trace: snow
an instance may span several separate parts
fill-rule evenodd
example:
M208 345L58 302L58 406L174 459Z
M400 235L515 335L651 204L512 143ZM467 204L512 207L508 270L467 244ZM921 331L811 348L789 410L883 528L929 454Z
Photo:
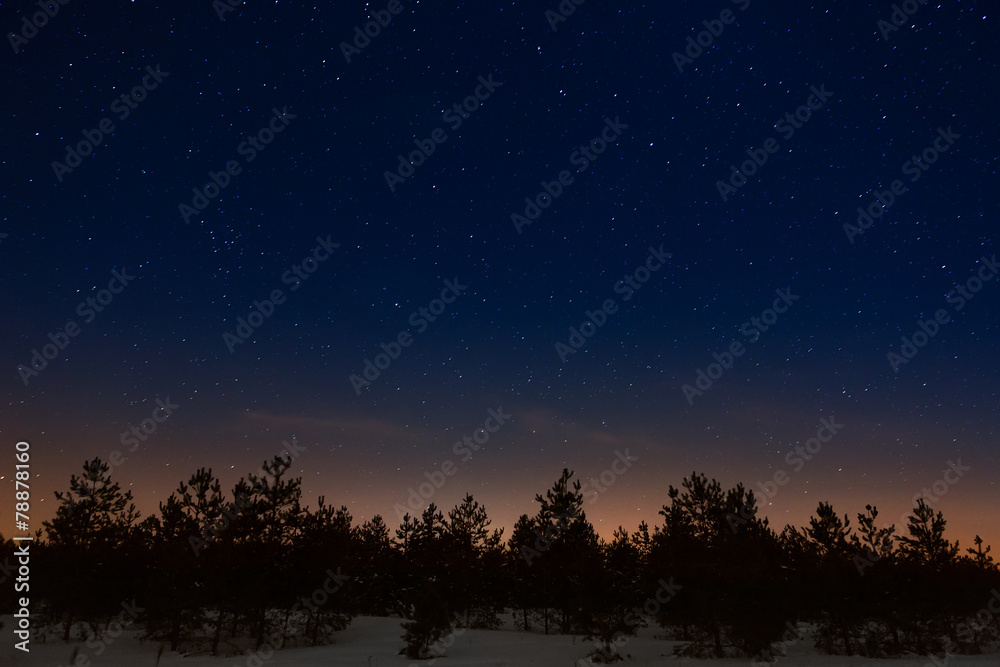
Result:
M160 667L405 667L412 665L442 667L572 667L591 650L593 645L577 636L539 634L512 630L458 630L445 657L434 660L413 661L396 654L403 647L401 618L357 617L346 630L336 633L336 644L279 651L252 659L250 655L222 657L201 656L187 657L165 651L159 662ZM0 665L20 666L69 667L67 662L74 647L90 658L89 667L154 667L159 646L156 642L140 643L130 631L107 643L100 655L95 655L99 647L96 643L53 641L42 643L32 642L30 654L14 649L13 617L2 617L4 642L0 647ZM868 667L874 665L889 667L980 667L1000 665L1000 656L950 656L946 662L927 657L880 660L852 657L819 655L807 638L788 647L788 655L777 660L778 665L814 667ZM622 667L643 667L668 664L689 664L693 667L732 667L749 664L749 659L693 660L672 656L674 642L656 638L664 632L658 627L647 627L622 648L622 654L631 654L632 660L616 664Z

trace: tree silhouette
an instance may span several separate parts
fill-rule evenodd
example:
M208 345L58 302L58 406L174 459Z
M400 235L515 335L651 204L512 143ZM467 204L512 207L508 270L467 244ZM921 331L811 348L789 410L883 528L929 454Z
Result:
M249 487L251 491L249 506L242 511L239 518L250 535L246 535L247 547L240 551L247 556L240 564L245 583L250 584L247 597L250 609L255 612L256 644L258 650L270 634L266 612L275 605L287 610L294 601L293 592L284 583L293 577L289 560L283 556L293 545L301 530L304 514L301 504L301 478L287 478L292 459L276 456L264 463L259 473L249 475Z
M405 631L403 638L406 644L398 653L408 658L420 660L434 657L430 648L453 630L453 612L432 581L420 585L413 598L413 603L407 618L410 619L402 624Z
M866 569L880 562L883 569L889 566L894 555L893 535L895 531L895 526L891 525L887 528L879 528L876 524L879 510L871 505L866 505L866 514L857 514L858 524L857 534L850 536L851 544L858 553L853 556L853 561L863 576Z
M444 534L446 548L444 566L449 575L449 595L453 608L465 618L464 627L471 627L473 623L472 614L476 613L475 625L482 627L497 627L500 623L498 615L505 601L500 579L503 558L502 547L502 529L490 531L491 522L484 507L474 500L472 494L466 494L461 504L449 511Z
M584 619L590 593L587 583L596 570L600 568L602 559L597 536L583 509L583 497L580 480L571 482L574 473L564 468L560 477L544 495L537 494L535 498L540 507L533 521L536 538L530 565L538 570L539 590L545 610L545 631L549 629L547 609L554 608L558 610L560 627L563 632L569 632L575 624Z
M806 530L806 534L819 558L828 561L839 561L849 552L850 521L845 514L842 520L829 503L820 502L816 512L816 516L810 518L809 526Z
M861 620L856 604L855 572L854 568L850 521L846 514L842 519L828 502L820 502L805 531L808 546L814 558L814 565L810 574L810 588L818 593L815 599L820 607L814 611L820 614L822 619L817 630L817 645L826 652L853 655L857 652L856 642L853 638L859 631Z
M225 570L218 561L218 549L209 549L209 554L200 557L191 544L197 539L202 527L213 521L221 514L224 501L220 484L210 469L200 468L160 505L160 518L157 523L151 557L148 595L159 603L149 607L148 636L155 639L168 639L171 651L179 651L182 642L210 621L205 609L215 606L215 630L211 653L217 653L223 623L224 601L232 593L225 583Z
M512 604L521 609L521 616L519 623L521 628L527 631L531 629L531 617L533 610L540 606L542 602L537 581L539 571L531 567L532 553L539 553L535 547L537 537L535 524L527 514L522 514L513 527L511 537L507 544L505 564L508 580L512 587L510 598Z
M921 497L908 520L907 530L909 535L899 537L901 555L905 558L915 563L935 569L939 569L953 562L959 552L958 542L953 544L943 537L946 524L943 514L939 511L935 514L932 508Z
M401 606L396 593L402 582L399 575L400 565L400 553L392 547L389 530L381 515L376 515L359 527L355 534L358 552L357 561L358 574L355 587L358 609L360 613L383 615Z
M641 558L635 540L623 527L618 526L610 542L601 544L603 559L602 567L594 569L589 579L591 592L582 624L584 638L595 643L595 647L590 654L592 660L601 663L614 662L623 659L618 645L646 625L641 611L643 603L642 586L643 577Z
M251 639L260 646L327 642L357 614L405 614L405 656L428 659L447 646L457 615L470 627L493 627L499 609L515 607L517 624L529 631L539 618L548 633L552 611L561 632L581 633L593 643L592 661L617 661L628 638L652 615L671 637L681 639L676 654L702 657L753 656L759 663L786 655L787 645L802 640L801 621L815 624L815 645L824 653L878 657L981 652L1000 643L1000 623L981 620L985 592L1000 589L1000 571L981 537L959 557L958 545L945 538L946 519L920 499L909 519L905 536L895 537L895 526L882 526L874 505L857 514L857 528L822 501L804 529L787 525L778 536L760 515L755 496L741 484L728 489L697 471L667 489L662 524L651 529L644 522L632 533L620 525L608 542L598 538L584 511L581 484L567 468L546 492L535 495L536 515L521 514L507 543L471 493L445 515L432 503L417 517L406 515L393 537L380 515L355 528L349 508L331 506L321 496L315 508L302 507L301 479L291 476L288 461L276 456L226 494L210 469L199 469L159 505L159 513L141 520L130 495L111 479L109 466L98 459L84 462L82 475L72 474L68 491L57 491L58 506L31 550L40 575L32 580L32 594L51 623L62 622L64 640L77 628L81 639L100 634L123 603L136 600L144 635L183 653L221 653ZM0 538L0 580L10 579L12 542ZM0 612L11 609L12 598L0 594Z
M55 498L60 503L52 520L42 522L47 534L46 557L42 559L41 568L45 573L40 579L50 601L51 613L65 617L64 639L68 639L74 619L102 617L107 620L119 611L120 603L139 589L137 582L141 569L138 565L142 547L138 524L139 516L134 504L131 492L122 492L120 485L110 479L110 465L97 458L84 463L82 476L71 475L69 491L55 491ZM98 632L99 624L92 624L93 633Z
M967 548L966 550L974 563L978 566L986 570L995 569L994 559L988 554L991 550L991 546L986 546L985 552L983 549L983 539L977 534L974 539L975 548Z
M318 583L324 581L332 570L351 572L359 572L359 541L352 525L353 518L345 505L338 508L325 504L325 497L320 495L316 511L306 510L295 519L299 527L298 535L290 549L292 566L286 577L290 595L283 597L286 612L282 638L287 634L292 609L305 610L304 628L291 634L311 638L312 645L317 645L321 631L328 633L346 628L357 612L356 589L356 576L352 576L343 583L338 582L334 593L315 593L319 600L315 602L311 599Z
M53 546L75 545L87 550L96 550L120 546L127 542L139 519L130 491L122 492L119 483L111 481L109 464L102 462L100 458L84 463L82 476L71 475L69 491L53 493L60 504L53 519L42 523Z
M757 517L756 498L741 483L725 492L719 482L695 471L683 479L680 489L670 486L667 493L670 503L661 509L664 525L653 530L649 567L659 579L674 577L684 585L680 594L657 613L657 622L666 627L680 627L680 639L687 642L674 649L679 655L703 657L754 654L767 647L773 637L782 633L785 606L775 593L779 591L777 538L764 520Z

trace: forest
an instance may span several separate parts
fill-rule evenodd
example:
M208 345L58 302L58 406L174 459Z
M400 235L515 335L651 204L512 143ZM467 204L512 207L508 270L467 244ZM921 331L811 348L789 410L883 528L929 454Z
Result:
M59 506L32 546L32 624L57 641L97 641L116 624L128 623L142 638L187 655L233 655L266 645L279 649L327 644L358 615L400 617L400 653L413 660L440 656L442 640L460 628L496 629L506 622L525 632L579 634L593 645L588 661L602 664L628 658L628 640L642 627L657 625L680 657L750 657L756 665L780 659L784 644L808 637L821 653L873 657L987 653L1000 647L1000 571L981 539L965 550L945 537L946 519L920 498L903 528L883 524L876 508L867 504L854 520L821 501L806 526L775 529L759 515L755 494L740 484L728 489L697 471L666 490L660 525L616 530L610 540L601 538L587 518L581 483L565 468L549 489L536 495L537 513L519 517L509 536L493 526L484 507L469 495L447 512L432 504L391 532L380 515L357 525L347 507L303 506L302 480L289 475L290 460L274 457L226 493L211 469L198 469L150 516L140 517L131 494L111 479L109 464L94 458L56 496ZM11 614L16 604L12 586L0 592L0 613ZM16 543L0 537L0 563L11 563Z

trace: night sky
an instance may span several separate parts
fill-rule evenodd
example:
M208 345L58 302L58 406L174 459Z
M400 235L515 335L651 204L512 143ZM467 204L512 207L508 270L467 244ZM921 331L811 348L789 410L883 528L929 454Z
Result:
M921 493L949 520L947 536L969 547L975 534L1000 547L1000 475L998 210L997 9L991 2L904 3L912 15L894 14L893 3L610 3L526 2L227 3L67 3L40 28L23 27L40 8L26 0L0 7L5 35L0 164L3 394L0 530L12 534L14 444L28 440L32 451L33 528L54 513L54 496L90 457L117 460L111 476L132 491L144 516L199 467L212 467L227 488L293 441L307 501L346 504L359 522L379 513L395 528L398 505L430 478L445 481L429 498L447 511L470 491L507 530L565 468L613 483L587 488L585 510L601 534L659 521L668 487L697 469L729 486L741 481L754 488L773 526L802 525L824 499L852 519L871 502L896 527Z

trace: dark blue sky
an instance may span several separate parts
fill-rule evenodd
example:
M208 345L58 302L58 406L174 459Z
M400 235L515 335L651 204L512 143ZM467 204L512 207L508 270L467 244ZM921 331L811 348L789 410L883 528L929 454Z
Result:
M852 516L874 502L894 521L953 464L971 468L934 500L965 547L976 531L996 544L998 383L998 279L989 280L960 308L947 295L997 252L996 9L985 2L925 3L885 40L877 22L891 20L892 2L769 5L755 1L612 6L585 1L553 29L547 16L559 3L400 3L390 22L347 62L341 45L388 3L245 3L220 18L212 4L68 3L15 52L8 36L2 116L0 262L3 278L4 442L30 441L42 517L85 459L124 452L114 471L147 513L197 467L212 466L229 485L294 438L309 447L296 462L312 504L319 494L365 518L380 512L395 524L393 507L449 460L458 469L430 499L448 508L471 491L507 527L567 467L596 478L627 449L635 462L588 502L600 532L657 519L669 486L696 469L729 484L764 482L783 470L789 481L761 503L774 524L803 523L821 499ZM898 179L907 188L853 244L843 227ZM949 319L897 373L886 358L941 308ZM411 342L359 393L350 380L404 331ZM578 352L560 357L556 347L610 298L606 321ZM466 462L453 447L501 408L511 415ZM52 166L105 120L115 127L69 174ZM80 329L37 376L21 370L70 320ZM563 171L573 178L529 226L511 221ZM229 163L226 187L186 223L179 208ZM280 302L244 344L223 339L277 290ZM384 176L421 142L446 135L402 183ZM627 301L620 283L660 248L670 256ZM783 289L799 298L756 338L743 324L762 317ZM747 151L768 157L724 202L718 186L748 159ZM807 461L794 454L831 417L845 426ZM25 2L0 8L0 26L18 32L39 6ZM680 72L673 57L708 28L722 32ZM123 269L135 278L90 316L87 305ZM952 142L923 172L903 166L941 136ZM156 430L128 452L121 435L155 415ZM721 375L709 365L736 342L745 350ZM700 370L718 375L712 387L688 401ZM132 110L115 103L147 78ZM827 98L813 111L794 116L816 90ZM447 281L465 286L438 305Z

